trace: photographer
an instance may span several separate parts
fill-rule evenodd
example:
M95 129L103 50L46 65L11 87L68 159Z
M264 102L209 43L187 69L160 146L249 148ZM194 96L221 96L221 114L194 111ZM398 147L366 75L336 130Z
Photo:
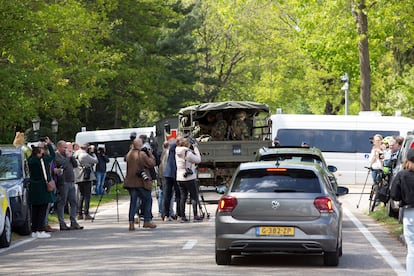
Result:
M196 179L196 164L200 163L201 159L200 153L198 147L194 139L190 138L182 138L177 141L176 154L176 158L177 172L176 179L179 185L181 194L180 199L180 212L181 222L187 222L188 220L185 216L185 207L188 194L189 192L193 208L194 220L195 222L203 220L198 215L198 195Z
M382 144L383 137L379 134L375 134L377 135L374 135L371 142L373 146L369 157L369 163L372 170L372 177L375 184L375 182L379 171L383 169L383 157L384 159L383 150L384 150Z
M76 183L78 184L80 195L78 202L78 219L92 220L92 218L89 213L89 209L91 193L92 183L96 178L93 170L93 166L98 163L98 160L95 153L95 147L86 143L81 145L79 150L75 152L75 157L79 163Z
M98 145L98 149L97 153L98 163L97 163L95 172L96 174L96 195L101 195L103 194L103 190L106 174L107 168L106 164L109 162L109 158L107 157L105 149L105 145Z
M147 187L146 184L152 185L152 180L149 173L149 169L155 167L155 159L151 151L143 147L142 139L136 137L133 141L132 147L127 154L126 159L127 168L126 169L126 175L123 187L128 190L130 196L129 219L129 231L135 231L134 222L134 216L138 209L137 202L138 198L141 198L144 214L144 221L143 228L156 228L156 225L152 221L152 202L151 187Z

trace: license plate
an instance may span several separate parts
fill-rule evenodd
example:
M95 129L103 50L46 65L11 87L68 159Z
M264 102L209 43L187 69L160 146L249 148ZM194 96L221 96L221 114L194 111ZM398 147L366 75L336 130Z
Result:
M212 178L212 174L208 173L198 173L198 178Z
M267 227L257 227L256 230L256 235L259 236L294 236L294 227L269 227L265 226Z

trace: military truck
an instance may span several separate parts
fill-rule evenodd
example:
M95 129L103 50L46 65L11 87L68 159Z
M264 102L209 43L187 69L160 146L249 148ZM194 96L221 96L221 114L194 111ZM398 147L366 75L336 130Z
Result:
M177 123L170 118L157 125L157 136L163 139L173 138L176 134L190 137L196 139L201 155L201 163L198 165L197 174L201 186L211 186L226 185L230 180L235 170L240 163L252 161L260 148L272 146L271 131L269 107L265 104L246 101L228 101L220 102L204 103L183 108L179 110ZM177 129L170 127L176 125ZM163 130L158 129L163 126Z

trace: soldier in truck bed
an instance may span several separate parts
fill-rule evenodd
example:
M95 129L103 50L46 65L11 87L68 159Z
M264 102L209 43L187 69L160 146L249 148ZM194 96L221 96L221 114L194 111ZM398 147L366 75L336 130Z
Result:
M236 114L236 119L232 121L232 127L231 125L232 131L232 136L233 140L248 140L250 135L249 134L249 130L247 125L245 121L246 117L246 112L242 111L241 111Z
M227 122L223 119L223 115L221 112L217 112L215 118L216 118L216 122L213 126L211 130L211 136L212 140L219 141L225 140L227 132L228 126Z

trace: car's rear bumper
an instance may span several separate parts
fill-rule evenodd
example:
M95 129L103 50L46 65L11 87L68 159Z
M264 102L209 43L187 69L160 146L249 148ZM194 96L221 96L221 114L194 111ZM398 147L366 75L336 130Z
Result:
M281 240L271 239L262 240L254 239L226 239L216 238L216 249L220 251L229 251L233 254L305 254L321 254L324 252L331 252L337 250L338 241L336 237L331 237L318 240L304 240L300 239L296 240L290 239Z

